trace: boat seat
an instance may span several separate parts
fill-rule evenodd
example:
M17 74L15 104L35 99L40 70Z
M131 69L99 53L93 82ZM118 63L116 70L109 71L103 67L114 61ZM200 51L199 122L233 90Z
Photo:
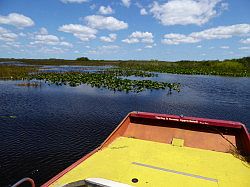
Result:
M125 184L102 178L87 178L87 179L74 182L65 185L62 187L132 187L132 186Z

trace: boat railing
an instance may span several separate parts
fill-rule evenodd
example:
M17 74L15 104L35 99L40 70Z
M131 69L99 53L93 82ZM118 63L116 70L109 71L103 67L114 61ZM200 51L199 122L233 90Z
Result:
M24 178L19 181L13 185L11 186L14 187L21 187L21 185L25 185L23 184L28 183L32 186L30 187L35 187L35 183L33 179L26 177L28 178Z

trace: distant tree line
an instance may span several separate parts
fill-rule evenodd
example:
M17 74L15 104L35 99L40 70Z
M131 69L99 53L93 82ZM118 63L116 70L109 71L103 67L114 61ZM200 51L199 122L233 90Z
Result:
M80 57L75 59L78 61L87 61L91 60L87 57Z

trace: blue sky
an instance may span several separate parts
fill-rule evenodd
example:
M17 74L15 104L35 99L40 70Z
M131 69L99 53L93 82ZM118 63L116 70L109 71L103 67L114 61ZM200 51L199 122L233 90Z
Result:
M74 59L81 56L86 56L92 59L104 59L117 60L138 59L147 60L151 59L166 60L197 60L214 59L237 58L250 55L250 0L158 0L154 1L146 0L141 1L137 0L108 0L104 1L98 0L0 0L0 57L29 58L57 58Z

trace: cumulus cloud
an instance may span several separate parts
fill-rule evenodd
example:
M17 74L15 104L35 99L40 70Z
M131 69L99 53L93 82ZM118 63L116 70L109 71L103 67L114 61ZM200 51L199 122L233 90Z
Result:
M224 49L229 49L231 47L227 46L222 46L219 48Z
M50 35L44 34L46 35L35 35L35 38L34 39L38 41L42 41L42 42L50 44L49 43L59 42L60 41L58 37L54 35Z
M117 45L102 45L104 46L100 46L93 50L89 50L88 53L91 54L98 54L96 55L103 54L108 54L117 53L119 51L120 47Z
M135 43L139 43L139 39L135 38L129 38L122 40L122 42L130 44Z
M192 24L201 25L208 22L211 19L216 16L221 12L217 10L217 5L222 1L220 0L169 0L169 1L163 4L159 4L158 2L154 2L152 6L151 7L150 11L157 20L159 20L162 25L185 25ZM225 8L225 3L223 5Z
M88 0L61 0L61 2L66 3L79 3L80 4L81 3L88 2Z
M199 32L194 32L188 35L174 33L166 34L164 36L164 40L163 38L162 43L171 45L172 44L177 45L181 43L195 43L199 42L203 40L220 39L225 39L230 38L234 36L243 36L249 34L250 34L250 24L235 24L237 25L225 26L221 26L204 30Z
M121 0L123 5L128 8L128 6L129 8L131 4L131 0Z
M20 42L16 42L12 41L11 42L7 42L5 43L8 47L13 48L13 47L16 48L20 48L21 47Z
M58 28L60 29L57 30L64 32L73 34L73 35L83 41L88 41L92 39L94 39L96 38L97 30L89 27L77 24L67 24L69 25L64 25Z
M241 47L238 49L243 50L250 50L250 47Z
M101 14L106 15L114 13L113 9L109 6L105 7L106 6L100 6L99 11L97 11Z
M39 53L52 54L62 54L68 51L68 49L59 47L54 47L56 46L50 47L43 47L45 46L41 47L38 51Z
M28 36L24 33L22 32L18 34L20 35L18 36L24 37Z
M46 28L45 27L41 27L43 28L40 28L39 33L42 34L48 34L48 32Z
M147 15L148 13L145 8L143 8L140 10L140 14L143 15Z
M21 14L15 13L11 13L6 16L4 16L0 15L0 24L5 24L14 26L18 28L29 27L34 25L35 24L33 20L30 18Z
M114 42L116 40L117 36L116 34L112 33L107 36L101 36L100 39L101 41L106 42Z
M117 45L104 45L100 48L105 49L109 49L107 50L112 49L118 49L120 47Z
M172 45L178 45L180 43L196 43L200 41L199 39L194 38L190 36L188 36L181 34L172 33L168 34L165 34L164 36L164 40L163 38L162 43Z
M35 40L29 43L32 45L38 44L49 45L56 45L68 47L72 47L74 46L70 43L65 41L63 41L56 36L54 35L48 34L48 32L46 28L41 28L38 33L34 35L33 40Z
M110 16L108 17L97 15L92 15L90 16L86 16L84 19L89 27L90 27L98 29L106 29L112 31L120 30L128 28L128 24L115 18Z
M245 38L247 39L242 39L241 38L240 43L246 44L250 44L250 38Z
M0 27L0 40L8 42L12 42L16 40L18 37L18 35L2 27Z
M121 41L129 44L142 42L143 43L152 43L154 42L153 38L153 34L150 32L145 32L135 31L137 32L133 32L127 39L125 39Z

